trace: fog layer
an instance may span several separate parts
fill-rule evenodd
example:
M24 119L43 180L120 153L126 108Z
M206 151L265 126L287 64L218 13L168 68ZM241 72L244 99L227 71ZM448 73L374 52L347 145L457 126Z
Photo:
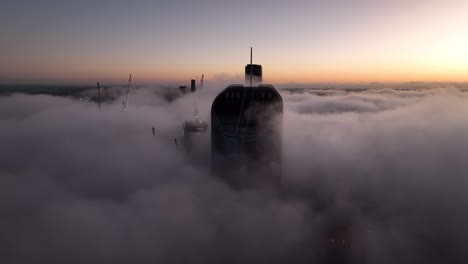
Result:
M320 248L320 234L330 219L343 217L351 222L353 253L370 263L463 263L468 260L468 179L468 117L468 96L454 88L400 91L385 89L351 92L329 89L324 97L306 92L296 93L282 92L285 108L283 126L283 184L292 195L285 198L256 190L233 191L226 183L210 174L209 164L196 164L173 139L180 136L182 122L193 117L192 108L198 104L201 118L209 122L209 112L215 91L208 86L207 91L188 95L171 102L148 90L141 89L131 94L127 111L121 111L121 101L103 103L100 109L94 103L42 95L33 96L16 94L0 98L0 263L313 263ZM326 208L316 208L317 200L326 204ZM156 127L156 136L152 135L151 127Z

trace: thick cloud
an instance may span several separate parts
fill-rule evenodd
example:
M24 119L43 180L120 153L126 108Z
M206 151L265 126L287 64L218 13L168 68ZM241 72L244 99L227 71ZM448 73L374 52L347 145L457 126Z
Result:
M468 144L465 139L468 131L468 97L454 88L400 91L389 89L377 89L357 93L328 90L326 95L285 93L283 182L291 195L285 198L254 190L233 191L222 181L210 175L209 164L197 163L172 141L180 134L182 121L192 117L192 107L198 103L202 119L209 120L209 109L216 90L208 88L205 92L184 97L170 103L150 91L142 89L131 95L128 111L121 111L121 100L104 104L99 111L94 103L56 97L16 95L0 98L0 263L256 263L313 262L320 250L320 234L330 221L341 220L349 221L352 234L353 254L368 263L464 263L468 258L468 228L468 195L465 191L468 186ZM153 126L158 129L155 137L150 133ZM205 153L209 156L209 145L205 145ZM317 202L327 205L319 208Z
M365 255L371 263L439 263L447 261L461 263L467 260L468 233L464 227L468 219L467 189L468 185L468 144L465 139L468 128L466 113L468 109L468 97L454 89L443 89L418 92L406 92L350 94L327 97L303 95L298 104L297 95L289 95L285 98L295 101L290 106L294 111L286 112L285 125L286 156L289 171L295 172L285 174L290 183L308 193L313 193L328 201L337 211L346 212L352 220L356 253ZM300 110L305 108L312 110L305 114Z

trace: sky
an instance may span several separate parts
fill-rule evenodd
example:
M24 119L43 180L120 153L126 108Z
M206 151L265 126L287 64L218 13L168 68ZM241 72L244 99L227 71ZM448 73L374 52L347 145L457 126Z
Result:
M263 64L265 80L275 83L366 82L402 82L415 81L468 82L468 1L450 0L367 1L363 0L325 1L294 0L290 1L263 0L253 1L219 1L211 0L189 1L182 0L126 1L14 0L4 0L0 12L0 33L2 37L0 49L0 83L93 83L97 81L124 82L130 72L141 83L164 82L184 82L204 73L208 78L243 75L243 66L249 62L249 48L254 46L254 63Z

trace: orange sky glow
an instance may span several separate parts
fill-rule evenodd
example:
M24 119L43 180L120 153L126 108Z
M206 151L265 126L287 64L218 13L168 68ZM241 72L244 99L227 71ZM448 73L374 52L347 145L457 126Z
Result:
M311 3L307 1L297 1L287 7L281 1L259 1L249 9L237 4L222 5L206 0L200 7L189 3L183 5L173 4L136 7L133 13L127 16L129 6L117 7L76 7L71 3L60 8L70 8L68 15L77 12L76 16L62 17L53 5L32 5L22 18L22 6L12 6L3 14L11 23L3 23L0 29L6 43L0 49L0 83L92 83L96 81L123 82L131 72L141 83L173 83L183 81L205 74L208 79L223 75L242 76L243 68L249 61L249 47L254 46L254 63L262 64L264 69L264 79L272 83L363 82L406 82L410 81L443 82L468 82L468 2L431 0L425 1L384 1L377 3L366 1L350 1L354 4ZM90 13L99 8L108 11L107 16L97 17Z

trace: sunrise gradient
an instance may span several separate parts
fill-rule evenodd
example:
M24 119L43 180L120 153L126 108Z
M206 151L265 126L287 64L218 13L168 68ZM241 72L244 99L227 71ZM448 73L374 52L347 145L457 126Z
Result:
M400 82L415 81L468 82L468 1L415 0L401 1L237 1L98 1L7 1L0 11L2 44L0 48L0 83L86 83L98 80L117 82L125 80L130 72L141 82L178 82L204 73L208 76L241 75L243 67L248 61L250 45L254 47L254 61L263 65L265 79L272 83L357 82Z

